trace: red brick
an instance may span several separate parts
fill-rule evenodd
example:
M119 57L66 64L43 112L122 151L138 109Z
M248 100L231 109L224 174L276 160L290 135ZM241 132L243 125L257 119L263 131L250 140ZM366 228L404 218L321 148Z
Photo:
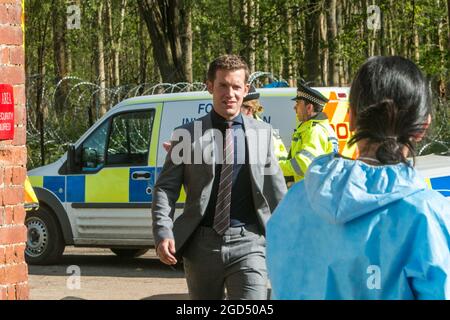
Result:
M6 263L4 264L17 264L25 262L24 257L25 244L21 244L19 245L14 245L6 246L5 249L5 257Z
M4 265L0 265L0 286L6 283L6 269Z
M0 5L0 24L6 24L10 22L8 16L8 10L7 6L4 5Z
M17 166L26 166L27 157L27 153L26 146L6 146L7 142L3 141L0 145L0 168L2 165L4 166L13 164Z
M0 265L2 265L6 264L6 247L4 246L0 246Z
M3 192L3 204L6 205L14 205L25 202L24 201L24 190L23 186L13 186L9 187L6 187Z
M4 208L4 224L7 225L11 225L13 222L13 207L9 206L8 206Z
M15 286L16 285L12 284L7 287L8 291L8 295L7 300L15 300L16 298L16 293Z
M14 47L10 47L9 52L10 53L9 60L11 64L18 65L24 65L25 63L25 57L24 50L22 46L12 46Z
M9 21L8 22L12 24L16 24L21 25L22 15L22 8L21 4L17 4L17 1L15 5L8 7L8 17Z
M11 264L16 263L15 260L14 246L12 245L5 247L5 261L6 261L5 265L7 265Z
M19 205L14 206L13 213L13 223L18 224L24 224L26 213L25 209L24 209L23 205L19 204Z
M25 90L25 85L21 84L23 85L17 85L13 87L13 89L14 101L15 105L19 105L23 107L23 112L25 112L26 97ZM17 113L16 109L15 110Z
M26 166L27 158L27 150L25 145L21 146L18 146L14 147L13 156L13 163L16 165Z
M2 142L3 146L0 143L0 166L3 165L12 163L13 157L13 149L9 147L4 146L4 141Z
M14 130L14 134L13 145L17 146L21 146L26 144L26 130L24 126L19 126L21 127L15 127Z
M17 226L1 227L0 228L0 245L12 244L25 243L27 239L27 231L25 226L23 225L15 225Z
M17 126L25 126L26 124L26 110L24 106L24 104L16 104L14 107L14 125Z
M6 144L9 141L2 141L0 145L0 168L3 164L3 166L13 165L18 166L25 166L26 164L27 151L25 145L21 146L14 146Z
M0 300L6 300L7 298L7 287L3 286L0 286Z
M11 283L15 283L27 281L27 272L28 274L27 266L24 262L19 264L12 265L6 267L6 272L7 280Z
M25 251L25 244L14 245L15 253L15 258L17 263L21 263L25 261L25 255L24 257Z
M12 181L13 169L12 167L6 167L4 170L4 175L3 180L5 188L6 187L10 186Z
M19 300L28 300L29 298L29 289L28 284L26 281L25 283L21 283L16 285L16 299Z
M10 62L10 52L9 48L3 48L1 49L0 50L0 64L9 64Z
M0 26L0 43L10 45L22 45L23 41L23 36L22 29L20 25L16 26Z
M12 182L13 185L23 185L26 177L26 174L27 172L25 167L13 167Z
M25 78L24 69L22 66L0 66L0 83L5 83L13 85L19 84L23 84L25 82ZM0 34L2 32L0 27ZM0 44L1 42L1 35L0 37Z
M0 185L4 183L3 178L4 180L4 168L2 167L0 167Z

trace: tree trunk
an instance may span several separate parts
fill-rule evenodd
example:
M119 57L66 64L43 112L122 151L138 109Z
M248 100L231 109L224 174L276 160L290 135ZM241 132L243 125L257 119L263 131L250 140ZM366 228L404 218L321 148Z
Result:
M447 42L447 51L450 52L450 0L447 0ZM446 94L447 98L450 92L450 79L447 79L447 82L445 92L445 96ZM447 70L450 69L450 59L447 59Z
M448 34L447 39L447 46L449 53L450 51L450 0L447 0L447 29Z
M98 6L97 13L97 50L98 54L97 57L97 62L98 80L100 88L99 89L99 108L98 113L99 111L98 117L100 117L106 113L106 83L104 51L103 26L103 2L100 2Z
M320 26L321 42L323 45L321 52L322 50L322 57L321 61L322 71L322 85L326 86L330 86L329 81L328 74L329 70L328 66L329 62L329 43L327 35L327 14L326 12L322 12L320 16Z
M51 17L52 15L53 51L55 78L55 83L59 83L62 79L68 75L67 59L66 24L64 7L61 0L58 0L52 12ZM68 87L66 82L62 82L59 86L55 88L55 97L54 106L58 114L61 114L61 111L64 110L64 104L68 91Z
M124 28L124 22L126 10L127 0L121 0L120 5L120 10L118 30L114 30L113 23L113 15L112 0L105 1L106 7L106 11L108 31L109 40L111 44L111 52L112 58L110 63L111 65L109 75L111 78L111 86L118 87L120 86L120 55L122 39Z
M143 26L144 22L141 16L139 18L140 23L138 25L139 43L139 47L140 51L139 52L139 84L143 84L147 82L147 65L148 49L146 45L143 30ZM144 88L141 88L139 94L143 93Z
M336 86L339 82L339 72L338 74L339 65L337 57L338 51L337 53L336 46L338 33L337 16L336 7L337 9L337 0L328 0L327 3L328 11L327 20L328 34L329 56L329 86Z
M244 57L244 58L248 63L249 59L249 53L248 46L245 46L248 40L249 35L248 28L248 1L250 0L244 0L240 1L240 38L241 44L243 44L242 48L240 51L240 55Z
M295 68L294 64L293 49L293 27L292 12L291 14L292 9L290 7L288 3L286 6L286 10L287 32L287 47L288 51L287 68L288 68L287 73L289 86L294 86L295 79L294 72Z
M158 49L153 51L155 60L157 62L163 81L172 83L189 81L189 75L186 74L186 69L183 65L183 53L181 37L185 29L183 31L182 10L190 9L190 4L185 1L179 0L166 1L162 0L138 0L139 9L146 23L147 27L153 47ZM188 69L192 66L186 66ZM186 8L183 7L185 4Z
M337 65L338 71L338 76L339 80L337 84L336 82L335 85L344 86L342 85L346 82L345 78L344 63L340 57L337 59L338 63L338 67ZM345 12L343 6L342 0L341 0L336 8L336 20L338 28L338 33L339 31L339 26L343 26L343 12ZM337 49L340 54L342 51L342 46L340 42L338 40L338 44Z
M267 33L265 33L263 39L263 55L264 59L263 64L263 71L266 72L273 72L273 71L270 66L271 66L270 60L270 56L269 39Z
M229 38L225 39L225 49L228 55L229 54L233 53L233 37L231 33ZM228 0L228 13L230 20L230 25L234 25L234 11L233 0Z
M319 2L318 0L309 0L307 7L307 14L305 18L306 21L305 26L305 66L306 76L305 74L306 81L314 83L317 82L320 74L319 43L319 31L320 27L319 22L319 12L318 8Z
M184 5L181 11L181 27L182 31L181 34L182 56L182 62L183 72L185 75L187 82L193 82L192 63L192 10L190 5Z
M253 0L248 0L247 5L248 3L247 15L248 13L248 24L247 28L248 32L248 40L249 44L248 49L248 65L251 73L255 72L256 52L256 47L255 24L255 1Z

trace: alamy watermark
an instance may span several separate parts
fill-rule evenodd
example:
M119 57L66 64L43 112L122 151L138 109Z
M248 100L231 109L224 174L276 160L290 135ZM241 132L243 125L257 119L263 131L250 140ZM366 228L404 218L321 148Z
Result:
M370 30L374 30L376 31L381 30L381 10L379 6L375 5L369 5L367 9L367 16L368 14L367 22L367 28Z
M381 288L381 270L379 266L375 265L369 265L367 269L367 274L369 274L369 276L367 280L367 288L370 290L380 290Z
M70 275L67 279L66 283L66 287L70 290L80 290L81 288L81 268L76 265L72 265L68 267L67 266L66 273Z
M66 11L67 15L67 19L66 23L67 29L71 30L72 29L81 29L81 13L80 6L75 4L73 4L68 6Z

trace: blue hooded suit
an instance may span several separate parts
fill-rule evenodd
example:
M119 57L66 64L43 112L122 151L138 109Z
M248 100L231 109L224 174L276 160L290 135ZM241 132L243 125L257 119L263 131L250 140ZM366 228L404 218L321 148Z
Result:
M450 201L437 192L429 189L415 169L405 164L372 166L359 161L345 159L333 154L317 157L309 168L305 180L294 185L276 209L267 226L267 265L272 287L272 298L279 299L450 299Z

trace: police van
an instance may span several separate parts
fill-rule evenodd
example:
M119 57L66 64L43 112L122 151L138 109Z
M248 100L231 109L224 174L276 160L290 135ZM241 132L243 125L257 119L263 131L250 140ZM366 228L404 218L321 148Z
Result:
M48 264L57 262L67 245L110 248L117 256L134 257L141 255L154 245L151 216L152 191L167 155L162 143L170 140L173 129L207 114L212 110L212 97L207 91L202 92L173 93L138 97L125 100L110 110L79 138L60 159L51 164L31 170L28 174L39 201L39 210L27 213L26 222L28 237L25 253L27 261L32 264ZM261 103L264 107L263 120L277 129L287 148L297 123L291 99L296 96L296 88L275 88L271 89L259 89ZM348 147L346 143L350 135L348 123L348 88L315 88L331 100L324 109L338 137L340 153L354 158L356 150ZM424 162L430 187L441 190L446 196L450 196L450 157L429 156ZM177 204L176 216L181 213L184 201L183 191Z

